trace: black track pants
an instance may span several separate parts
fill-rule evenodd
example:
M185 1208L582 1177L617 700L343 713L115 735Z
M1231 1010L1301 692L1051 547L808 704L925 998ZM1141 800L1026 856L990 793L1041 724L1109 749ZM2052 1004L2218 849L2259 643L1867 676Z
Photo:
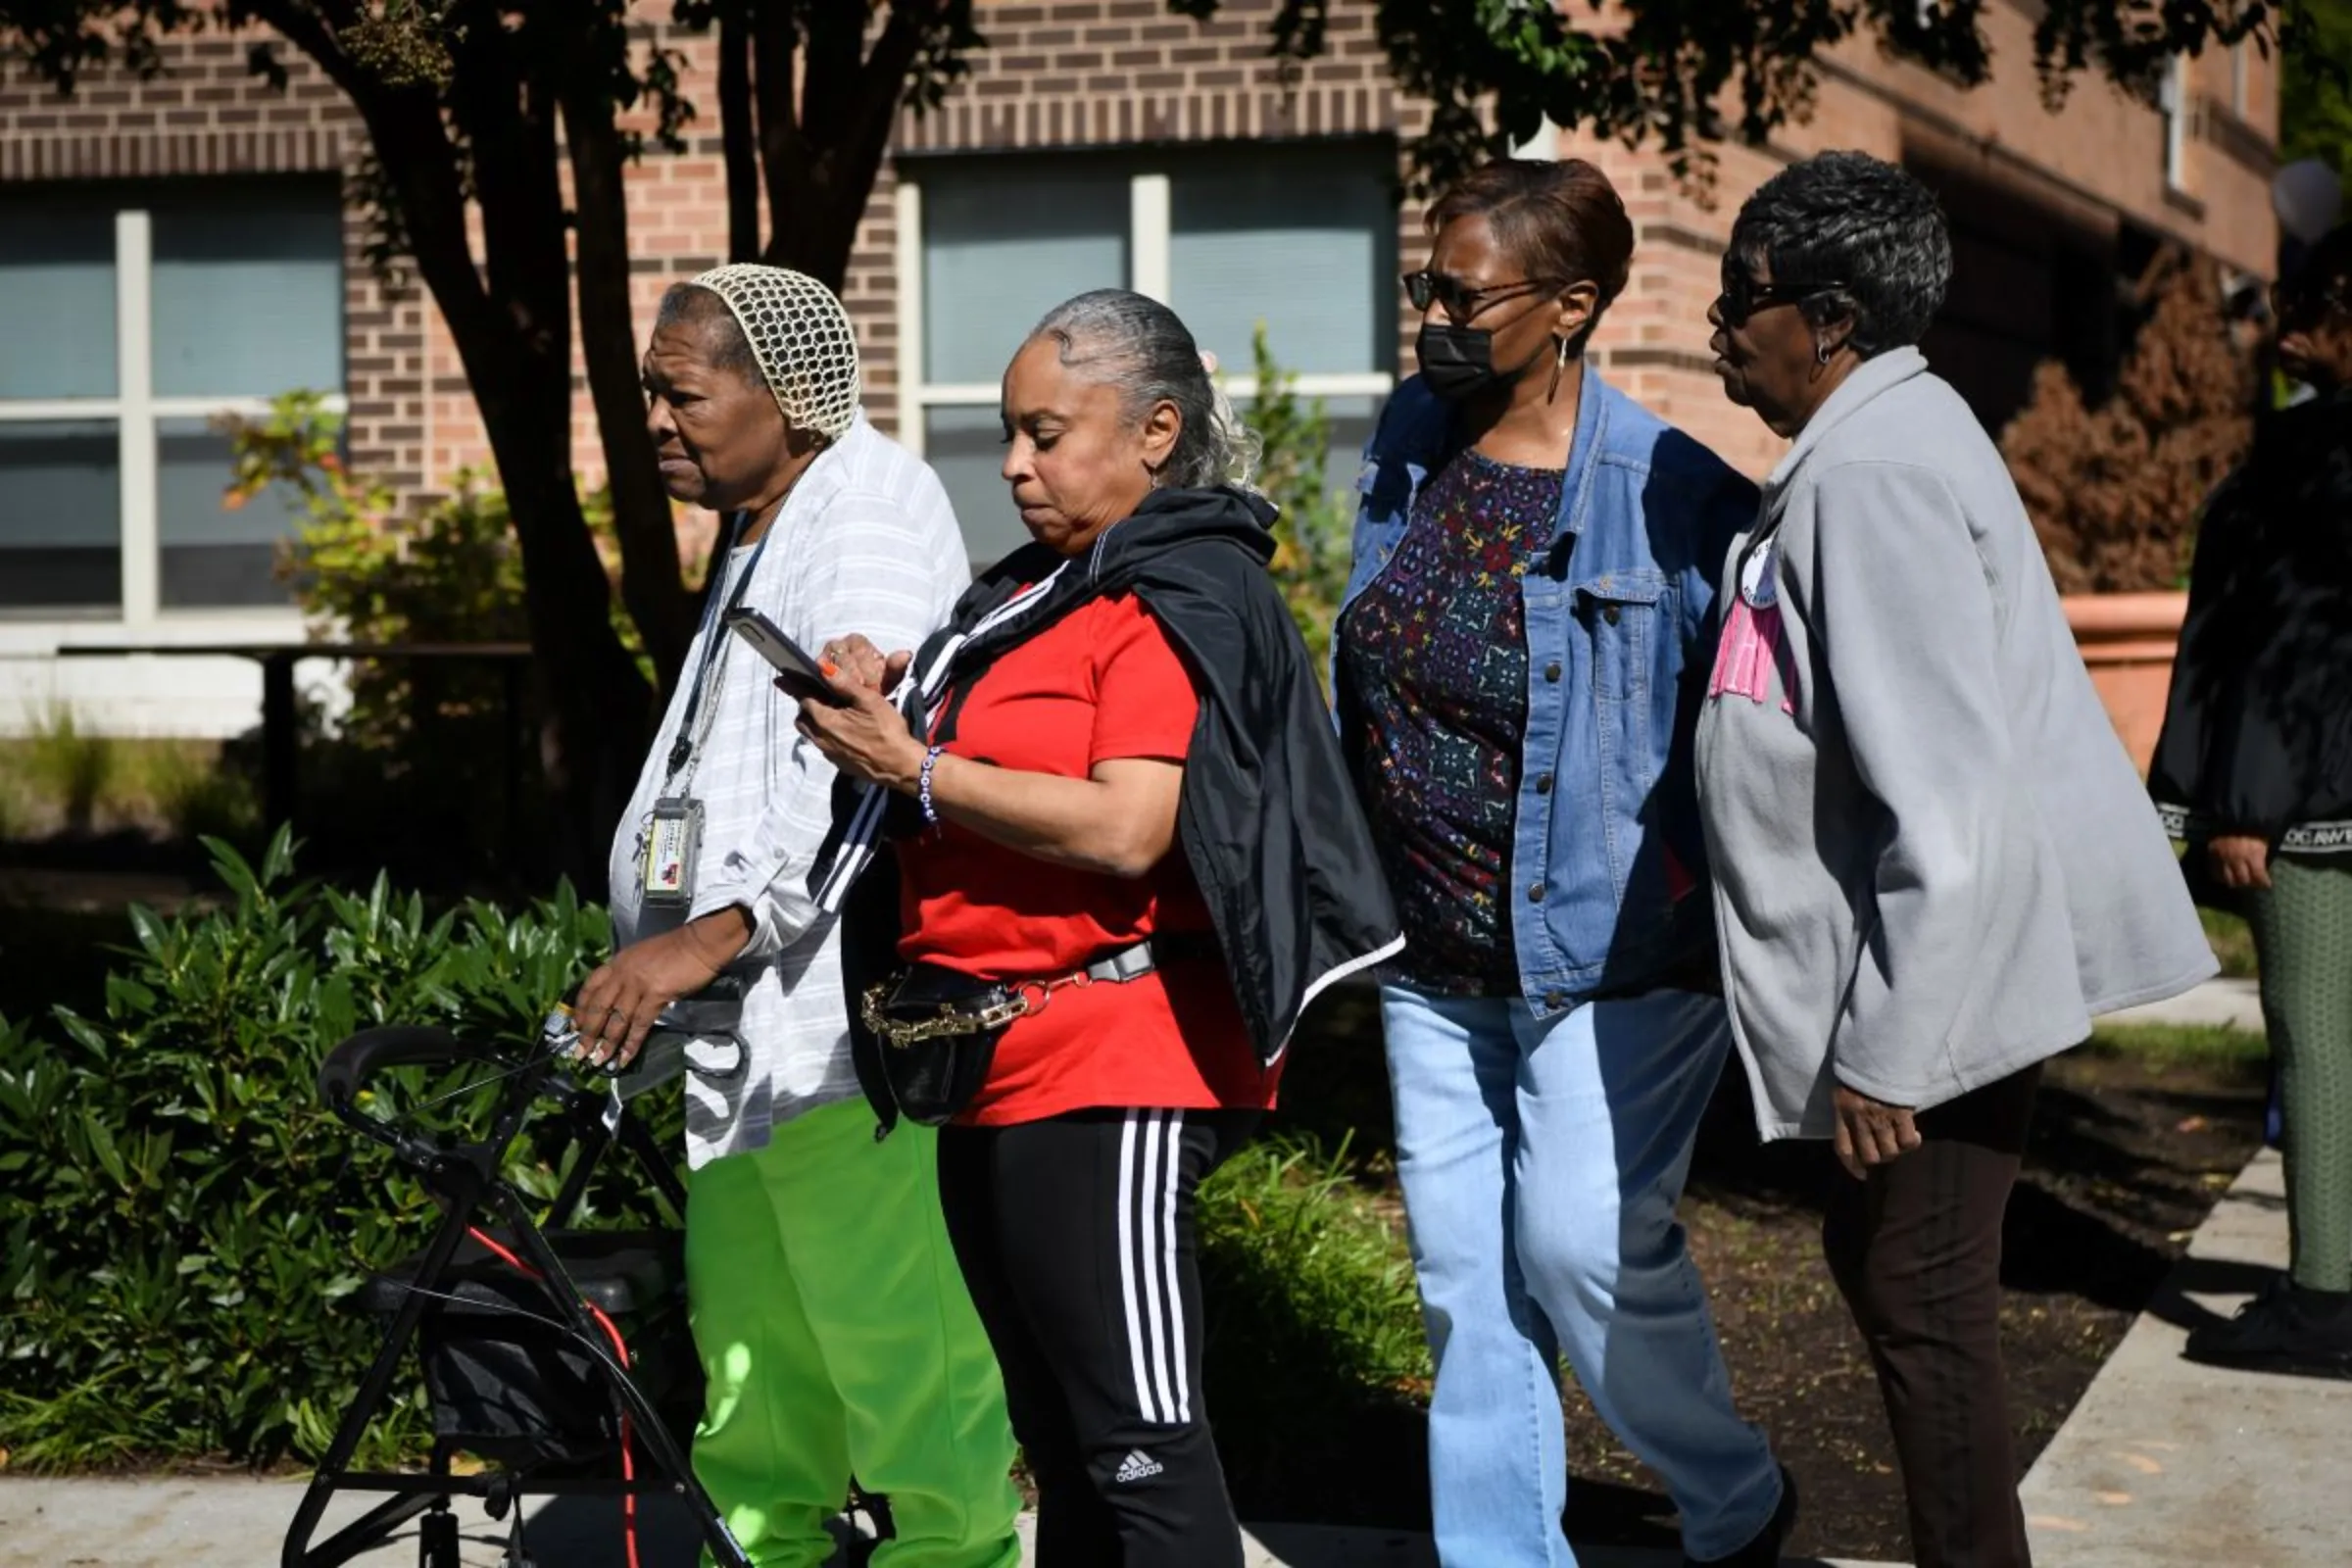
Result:
M1195 1249L1194 1206L1198 1185L1250 1134L1257 1112L1101 1109L1002 1128L947 1128L941 1133L939 1170L947 1225L968 1288L1002 1366L1010 1419L1040 1493L1036 1568L1241 1568L1243 1544L1211 1437L1201 1386L1203 1320Z

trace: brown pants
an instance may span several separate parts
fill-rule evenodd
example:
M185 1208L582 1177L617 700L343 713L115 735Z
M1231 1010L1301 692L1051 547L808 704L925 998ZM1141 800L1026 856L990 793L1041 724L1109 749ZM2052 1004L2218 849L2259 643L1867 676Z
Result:
M1826 1259L1865 1337L1887 1411L1905 1491L1917 1568L2027 1568L2030 1563L1999 1338L2001 1221L2020 1166L2040 1068L2037 1064L1918 1116L1923 1146L1857 1181L1838 1170L1823 1231Z

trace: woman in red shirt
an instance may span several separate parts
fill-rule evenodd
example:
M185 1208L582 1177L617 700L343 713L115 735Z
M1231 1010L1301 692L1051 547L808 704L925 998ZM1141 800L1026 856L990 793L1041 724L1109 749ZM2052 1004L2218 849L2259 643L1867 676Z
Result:
M940 1138L942 1202L960 1265L1002 1364L1012 1421L1039 1488L1039 1556L1046 1567L1122 1563L1129 1568L1239 1568L1243 1550L1200 1395L1202 1325L1193 1225L1196 1189L1273 1104L1283 1040L1316 989L1396 950L1395 926L1301 643L1264 567L1271 508L1240 488L1236 432L1188 331L1164 306L1126 291L1098 291L1057 308L1031 335L1004 375L1005 477L1034 544L984 576L919 662L854 640L825 649L850 707L804 707L802 724L845 774L915 802L921 819L899 841L904 962L1009 987L1030 1005L1000 1037L984 1082ZM922 736L882 696L913 663Z

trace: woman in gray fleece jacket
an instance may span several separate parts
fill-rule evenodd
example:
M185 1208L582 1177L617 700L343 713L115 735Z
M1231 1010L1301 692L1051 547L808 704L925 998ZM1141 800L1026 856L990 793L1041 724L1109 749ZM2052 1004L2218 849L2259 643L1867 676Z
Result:
M1697 758L1727 1000L1765 1137L1834 1137L1839 1160L1824 1232L1828 1259L1871 1348L1895 1437L1918 1564L2004 1568L2029 1562L1998 1348L2001 1217L2019 1167L2040 1062L2086 1038L2093 1014L2181 992L2216 969L2161 826L2087 680L2033 530L1997 451L1967 406L1914 347L1940 304L1951 270L1949 239L1932 194L1898 169L1853 152L1798 163L1765 184L1739 215L1710 320L1726 394L1795 444L1767 481L1758 524L1735 543L1723 574L1723 637L1700 720Z

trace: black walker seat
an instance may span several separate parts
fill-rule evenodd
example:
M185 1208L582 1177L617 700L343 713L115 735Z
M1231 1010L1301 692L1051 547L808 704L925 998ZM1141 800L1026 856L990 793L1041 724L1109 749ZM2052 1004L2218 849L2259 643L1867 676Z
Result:
M386 1322L384 1342L327 1448L286 1535L280 1568L333 1568L385 1543L418 1516L421 1568L458 1568L460 1540L452 1499L480 1496L494 1519L515 1509L507 1568L527 1568L519 1501L527 1495L673 1494L685 1499L720 1568L751 1568L692 1469L686 1447L702 1400L702 1376L686 1323L682 1237L677 1233L567 1230L602 1157L618 1144L681 1217L684 1188L642 1123L605 1088L585 1085L544 1049L501 1054L434 1028L395 1026L363 1031L329 1052L318 1072L319 1092L332 1112L425 1185L443 1215L423 1250L362 1285L351 1304ZM477 1144L434 1137L363 1108L363 1092L376 1073L400 1066L480 1066L499 1087L490 1134ZM348 1469L368 1427L381 1413L414 1346L432 1413L430 1467L417 1474ZM533 1218L531 1201L500 1174L511 1150L542 1101L551 1102L581 1152L544 1218ZM386 1500L323 1542L311 1541L336 1492L386 1494ZM624 1367L589 1304L616 1324L631 1353ZM462 1451L486 1462L480 1474L456 1475L451 1461ZM638 1463L634 1480L621 1477L623 1423ZM487 1234L530 1271L519 1270L468 1233Z

